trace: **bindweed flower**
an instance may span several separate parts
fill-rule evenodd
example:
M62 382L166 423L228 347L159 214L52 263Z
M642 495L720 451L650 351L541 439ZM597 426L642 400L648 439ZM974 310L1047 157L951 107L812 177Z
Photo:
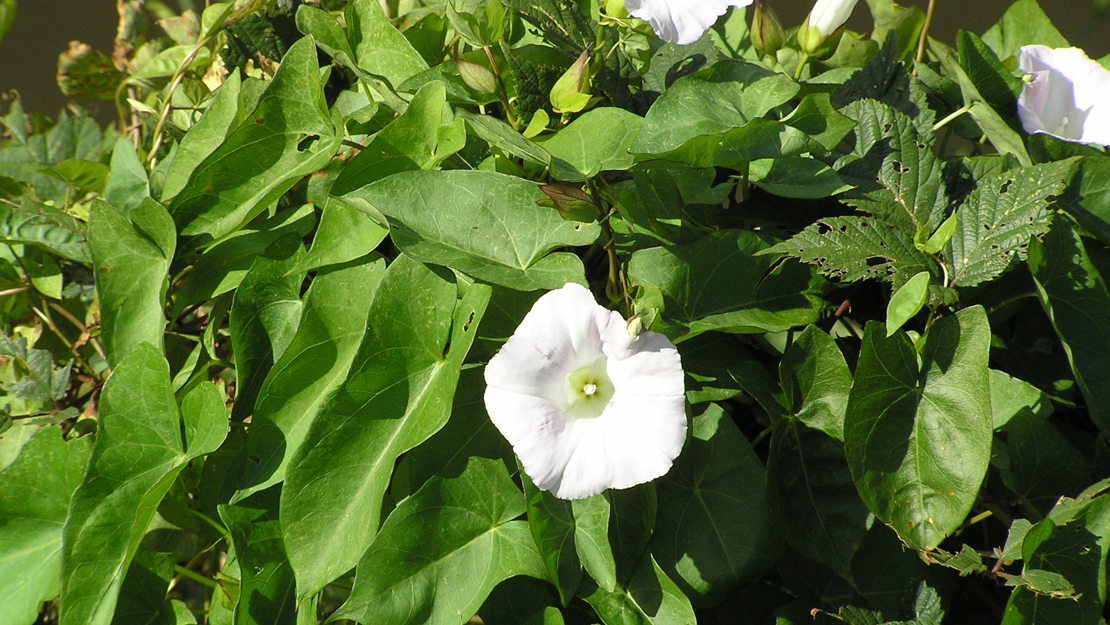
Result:
M848 20L858 0L817 0L798 32L799 45L804 53L809 54L814 52L838 29Z
M574 283L542 295L485 370L485 404L490 418L512 446L529 478L539 487L565 499L585 498L609 488L627 488L665 475L683 446L687 424L684 409L684 381L679 354L669 339L655 332L630 333L621 314L598 305L589 290Z
M1080 48L1050 48L1041 44L1021 47L1018 67L1028 75L1018 100L1018 113L1025 131L1029 133L1045 133L1068 141L1098 144L1110 146L1110 71L1089 58Z
M682 45L690 44L698 40L730 6L743 7L749 6L753 0L625 0L625 6L630 15L648 22L657 36L665 41Z

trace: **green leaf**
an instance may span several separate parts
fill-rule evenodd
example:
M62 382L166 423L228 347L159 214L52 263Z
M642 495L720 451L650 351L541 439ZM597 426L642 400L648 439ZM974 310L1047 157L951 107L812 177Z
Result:
M1026 381L1015 378L1001 371L990 369L990 375L992 422L995 430L1002 428L1016 415L1027 409L1036 415L1042 411L1051 412L1051 404L1047 399L1042 391Z
M306 205L295 209L285 210L265 219L261 216L242 229L233 233L218 243L204 249L183 282L177 287L174 302L174 318L187 307L219 296L235 289L242 283L254 261L279 239L289 236L299 239L309 234L315 224L315 216L311 206Z
M1063 493L1069 494L1078 492L1088 483L1092 473L1091 461L1072 444L1058 426L1044 418L1022 409L1007 424L1005 429L1008 464L999 471L1002 481L1018 498L1025 513L1034 518L1039 518L1050 510Z
M520 158L526 162L544 167L548 166L551 160L551 155L543 148L523 136L507 123L497 118L486 115L479 115L462 111L458 114L466 123L471 132L489 144L513 156Z
M598 588L585 597L605 625L656 625L691 624L696 622L694 611L687 598L650 555L644 555L626 585L611 592Z
M662 292L668 320L677 326L674 333L677 337L687 338L711 330L745 333L764 331L779 331L817 321L817 294L811 290L812 273L807 267L791 263L778 264L770 257L753 255L767 247L767 239L748 231L731 230L708 235L691 244L651 248L634 252L629 263L628 275L631 281L645 287L657 288Z
M232 545L241 570L240 594L235 611L236 625L266 625L274 623L290 623L296 621L295 583L293 572L286 558L278 515L279 489L274 487L235 505L219 506L218 511L229 532Z
M136 346L145 343L161 349L166 321L163 312L170 263L175 251L175 232L172 220L161 205L148 198L128 214L124 214L105 202L97 200L92 203L88 235L96 279L96 288L101 314L101 342L110 365L115 366Z
M956 231L948 246L947 255L952 266L951 277L957 286L973 286L995 278L1025 256L1031 238L1040 236L1047 232L1051 221L1053 200L1064 192L1074 171L1075 161L1069 160L1016 169L987 176L980 181L956 214L958 222Z
M782 123L759 118L790 100L798 92L798 85L784 75L770 71L760 66L740 61L722 61L712 67L684 77L674 82L649 109L640 131L631 147L632 152L686 163L693 166L727 165L786 154L779 143L789 129ZM804 133L798 130L795 139L804 142Z
M546 579L555 586L563 605L568 604L578 588L582 575L582 565L576 550L576 521L571 501L557 498L553 495L536 487L526 474L521 473L527 502L527 514L528 526L546 570ZM600 499L605 499L600 495L594 495Z
M62 400L66 392L70 376L72 361L61 367L55 367L53 355L48 350L28 348L26 338L19 336L9 336L0 330L0 357L4 357L5 364L10 364L18 378L15 382L1 384L4 391L20 399L37 404L52 406L54 402Z
M949 56L942 56L942 60L949 73L954 75L962 95L964 105L985 136L1000 154L1012 154L1024 166L1032 165L1032 161L1027 151L1022 137L999 114L985 96L980 93L977 86L956 58ZM1012 101L1002 110L1012 110L1014 105ZM998 99L998 94L991 94ZM990 53L985 49L983 53Z
M351 207L341 201L329 198L323 206L319 224L314 235L311 248L297 267L299 271L313 270L322 267L341 264L364 257L373 252L388 234L388 229L382 224L377 223L366 214Z
M239 488L232 502L283 480L288 462L305 438L310 425L330 395L344 380L366 329L370 306L385 270L385 261L379 258L368 262L318 274L305 296L299 325L290 343L269 371L259 391L242 457L243 467L237 472Z
M222 144L228 132L232 127L239 112L241 87L242 83L239 72L231 72L223 84L216 90L210 103L202 116L181 139L172 155L172 159L162 181L160 199L164 202L168 202L178 195L185 187L193 171Z
M633 157L628 151L643 122L639 116L619 108L604 107L591 110L578 117L567 126L548 138L540 141L539 145L552 156L552 174L555 179L575 182L590 179L602 171L615 170L628 170L633 164Z
M116 141L112 154L103 195L106 201L126 213L137 207L145 198L150 197L148 175L132 142L121 137Z
M461 285L402 254L388 269L371 305L368 329L343 385L334 391L309 428L305 441L288 465L280 512L287 551L297 575L299 597L311 595L354 565L371 542L378 525L384 493L397 458L435 433L447 421L462 361L471 344L491 292L485 285ZM335 493L344 493L338 502Z
M523 498L500 461L473 458L459 477L434 478L392 512L357 567L355 584L347 601L333 617L371 623L447 625L459 623L474 614L496 583L516 575L543 576L544 570L526 523L512 520L524 512Z
M305 253L298 237L289 236L274 243L266 253L256 259L234 295L229 321L231 340L235 361L236 385L236 400L233 412L234 420L241 421L252 413L259 390L274 362L278 360L294 337L303 307L300 295L304 275L293 271Z
M569 282L585 283L580 258L568 252L547 253L558 247L587 245L595 241L600 231L597 225L566 221L553 209L536 205L547 197L532 183L519 178L484 171L438 171L434 172L402 172L347 195L343 199L360 210L376 211L388 218L393 240L402 251L420 261L454 268L482 280L520 290L553 289Z
M910 233L914 240L925 240L943 221L950 205L944 184L944 162L933 154L932 134L920 135L913 118L876 100L863 99L853 102L842 109L843 113L856 121L856 142L852 153L837 161L837 170L846 181L858 180L859 191L849 196L848 203Z
M891 297L886 310L886 336L889 338L918 313L927 301L930 276L929 272L920 272L898 287Z
M992 426L987 363L991 331L983 308L972 307L936 322L927 334L919 357L905 333L886 338L882 324L868 323L845 416L845 452L860 496L875 515L892 527L911 548L932 549L960 525L973 504L989 463Z
M1033 275L1041 302L1066 352L1078 385L1086 401L1088 414L1101 431L1110 433L1110 387L1105 382L1110 374L1110 329L1104 321L1110 317L1110 297L1105 280L1091 260L1078 234L1064 220L1058 220L1042 242L1034 240L1030 243L1029 268Z
M669 473L657 483L659 509L650 549L661 567L696 604L714 605L722 600L727 592L739 583L753 581L773 565L781 549L770 508L764 468L748 441L718 404L710 404L703 413L691 421L691 439Z
M35 622L42 602L53 599L59 592L62 567L62 531L72 493L80 483L89 459L91 438L85 437L65 443L59 428L49 427L38 430L24 446L15 461L0 472L0 581L0 621L14 625L30 625Z
M807 426L824 432L837 441L843 440L843 420L852 378L843 354L832 337L815 325L811 325L798 335L784 354L779 366L779 374L784 394L788 398L791 412Z
M354 52L358 67L370 74L386 81L394 89L407 79L429 67L402 33L393 26L383 11L382 5L375 0L354 0L348 4L345 14L350 45Z
M803 555L823 564L846 580L851 580L853 556L861 545L867 532L868 511L855 491L842 444L824 432L818 431L801 419L787 419L778 423L773 431L768 461L768 483L771 487L772 499L778 509L782 535L789 545ZM850 385L842 389L845 393Z
M813 199L828 197L853 188L842 180L835 170L819 160L798 156L788 156L774 159L761 159L751 162L749 169L749 180L757 186L775 195L792 198Z
M984 101L996 110L1010 111L1014 110L1015 101L1021 90L1021 80L1003 66L995 53L977 36L973 33L961 30L958 34L958 44L959 64Z
M1022 573L1022 584L1011 593L1001 625L1030 625L1044 623L1065 623L1079 625L1097 625L1103 622L1105 595L1107 553L1110 548L1110 498L1105 495L1094 499L1076 511L1075 518L1057 524L1051 518L1041 521L1027 533L1023 545L1024 567ZM1074 596L1067 593L1069 584L1075 590Z
M1009 7L1000 20L985 32L982 39L989 46L1004 60L1018 57L1021 47L1025 45L1041 44L1056 48L1069 47L1069 43L1054 26L1051 19L1043 12L1036 0L1018 0Z
M814 265L824 275L846 282L874 279L900 284L922 271L935 271L937 264L913 245L913 234L900 225L881 217L838 216L820 219L789 239L766 249L763 254L780 253Z
M431 169L461 146L441 145L440 139L445 128L461 129L464 121L454 120L446 101L446 93L442 83L432 82L424 86L413 98L406 111L374 136L350 163L343 168L331 190L332 194L339 196L358 189L397 172Z
M60 622L64 625L101 625L110 623L123 576L155 512L179 472L192 459L216 450L227 432L228 424L223 395L210 383L201 384L183 398L180 411L171 390L168 365L156 348L144 343L134 348L115 368L104 387L99 403L98 433L85 477L73 496L63 535L62 609Z
M339 123L329 112L325 104L314 42L306 38L293 45L283 59L279 68L251 112L243 117L220 144L195 167L185 187L174 198L168 207L183 235L205 235L212 239L218 239L242 227L303 177L321 168L334 156L343 136L337 129Z
M86 226L75 218L59 209L25 197L19 205L4 203L0 204L0 241L10 244L27 244L34 245L63 258L85 264L90 264L92 260L90 251L85 239Z

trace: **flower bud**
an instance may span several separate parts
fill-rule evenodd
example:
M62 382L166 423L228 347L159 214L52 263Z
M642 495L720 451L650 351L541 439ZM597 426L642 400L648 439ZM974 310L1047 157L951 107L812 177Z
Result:
M816 0L815 5L798 32L798 40L802 50L806 54L812 54L838 29L847 21L858 0Z
M497 89L497 85L496 78L490 70L481 64L459 58L455 58L454 62L459 75L465 84L472 89L479 93L488 94L496 93Z
M763 56L773 55L785 45L785 33L779 20L772 8L761 0L755 0L754 9L750 33L751 41L756 50Z

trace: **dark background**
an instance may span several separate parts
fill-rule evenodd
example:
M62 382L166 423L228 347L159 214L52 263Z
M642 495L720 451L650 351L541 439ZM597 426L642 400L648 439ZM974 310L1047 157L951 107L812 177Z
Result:
M54 115L65 105L65 99L57 89L54 79L57 57L71 40L81 40L110 55L117 17L114 0L18 0L18 14L13 28L0 43L0 93L15 90L20 93L26 110ZM1084 48L1090 57L1097 58L1110 53L1110 21L1096 18L1094 4L1106 0L1041 0L1040 4L1066 38L1074 45ZM956 30L961 28L981 34L1003 14L1012 0L938 0L931 35L954 45ZM812 0L766 0L772 3L786 26L799 25L812 5ZM853 24L864 29L870 22L865 2L860 2L854 13ZM924 9L928 0L899 0L902 5L916 4ZM110 113L111 103L91 103L103 113ZM204 6L203 0L195 0L198 6Z

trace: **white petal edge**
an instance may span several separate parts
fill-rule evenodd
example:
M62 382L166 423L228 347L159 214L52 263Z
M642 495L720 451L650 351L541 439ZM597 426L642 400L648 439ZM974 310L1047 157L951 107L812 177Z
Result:
M625 6L631 16L648 22L657 36L665 41L681 45L687 45L698 40L730 6L743 7L749 6L753 0L625 0Z
M1025 132L1049 134L1064 140L1110 146L1110 103L1107 96L1110 91L1110 71L1088 57L1085 52L1077 48L1051 48L1041 45L1022 46L1019 58L1019 68L1030 75L1018 99L1018 112Z

